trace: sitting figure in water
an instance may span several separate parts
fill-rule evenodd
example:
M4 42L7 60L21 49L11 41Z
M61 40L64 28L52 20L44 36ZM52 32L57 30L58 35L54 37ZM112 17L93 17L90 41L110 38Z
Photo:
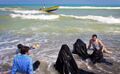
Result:
M88 58L89 56L87 52L86 44L80 39L76 39L78 40L74 43L73 48L73 49L72 53L77 54L83 59L83 60Z
M93 74L95 73L85 71L81 69L79 69L75 61L69 48L66 44L64 45L62 45L61 50L59 52L57 60L55 65L54 66L57 71L61 74Z
M86 45L81 39L77 39L77 40L73 46L73 53L78 55L78 56L82 58L80 59L86 60L87 58L91 59L92 62L95 63L99 61L103 58L103 53L101 52L102 50L102 48L98 49L97 48L93 48L93 53L89 54L87 53L87 49Z
M27 46L23 46L22 44L22 47L20 49L20 55L16 55L13 61L12 72L12 74L20 73L23 74L33 74L33 70L34 71L39 67L40 63L41 62L37 61L34 63L32 63L32 59L29 55L30 53L29 52L30 48Z
M90 39L89 45L87 50L86 44L80 39L76 39L78 40L74 43L73 48L73 53L78 55L84 60L88 58L90 58L93 63L100 62L103 58L103 52L110 53L112 53L110 51L106 50L104 45L103 44L101 40L97 39L97 35L96 34L92 35L92 39ZM92 49L93 53L89 54L87 53L89 49Z
M103 58L103 52L110 53L111 53L111 52L107 50L101 40L98 39L96 34L93 34L92 37L92 39L90 39L88 47L88 49L92 49L93 51L92 55L90 55L90 58L93 63L100 62Z
M109 51L108 51L103 43L100 39L98 39L96 34L93 34L92 37L92 39L90 39L88 47L88 49L91 49L92 46L92 49L98 49L96 50L103 49L100 51L107 53L113 53Z

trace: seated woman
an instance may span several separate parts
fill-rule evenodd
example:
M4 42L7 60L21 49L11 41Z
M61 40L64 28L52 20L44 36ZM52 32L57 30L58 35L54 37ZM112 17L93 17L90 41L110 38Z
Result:
M73 52L71 53L77 54L83 59L87 59L89 56L87 52L86 44L80 39L76 39L78 40L74 43L73 48Z
M59 52L57 60L55 65L54 66L57 71L61 74L93 74L93 73L85 71L81 69L78 69L78 67L75 61L69 48L66 44L64 45L62 45L61 50Z

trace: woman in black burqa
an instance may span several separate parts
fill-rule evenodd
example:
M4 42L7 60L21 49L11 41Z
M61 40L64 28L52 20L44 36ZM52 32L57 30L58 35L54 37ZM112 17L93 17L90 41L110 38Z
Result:
M57 71L61 74L71 74L69 73L74 74L93 74L93 73L85 71L81 69L78 69L78 67L75 61L69 48L65 43L63 46L62 44L61 50L59 52L57 60L55 65L54 66Z
M77 54L83 59L87 59L89 56L87 52L86 44L80 39L76 39L78 40L73 44L73 52L71 53Z

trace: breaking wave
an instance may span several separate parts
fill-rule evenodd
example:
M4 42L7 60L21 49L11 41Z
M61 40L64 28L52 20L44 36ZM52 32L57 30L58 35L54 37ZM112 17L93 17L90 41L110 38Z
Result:
M13 10L14 13L23 14L35 14L44 13L42 11L34 10Z
M118 18L111 16L106 17L104 16L98 16L92 15L82 16L68 15L61 14L59 15L53 15L39 14L38 15L32 14L13 14L13 13L9 15L13 18L29 19L33 19L40 20L54 20L60 18L60 16L64 17L68 17L76 19L85 20L90 20L97 21L102 23L113 24L119 24L120 22L120 18Z
M35 19L38 20L36 19L41 20L53 20L59 18L59 15L48 15L44 14L45 12L37 10L27 10L19 8L0 8L0 10L4 11L8 11L13 12L9 14L10 17L15 18L28 19Z
M9 11L18 10L22 8L15 8L3 7L4 8L0 8L0 11Z
M120 9L120 7L100 7L88 6L81 6L77 7L69 6L60 6L60 9Z
M104 23L111 24L116 24L120 23L120 18L118 18L111 16L106 16L108 17L102 16L90 15L82 16L68 15L61 14L55 15L57 14L47 15L43 13L46 13L38 10L27 10L20 8L9 8L5 7L7 8L0 8L0 10L5 11L9 11L13 13L9 14L12 18L18 18L25 19L29 19L44 20L54 20L59 18L60 16L73 18L76 19L91 20L92 20ZM120 9L120 7L94 7L86 6L74 7L64 6L60 6L60 9Z
M74 18L77 19L90 20L92 20L104 23L111 24L116 24L120 23L120 18L116 18L111 16L106 17L102 16L96 16L92 15L82 16L68 15L61 14L61 16Z
M54 20L59 18L59 15L49 15L41 14L37 15L27 14L10 14L11 17L14 18L29 19L33 19L46 20Z
M37 10L28 10L20 8L10 8L4 7L6 8L0 8L0 11L7 11L19 14L34 14L45 13L45 12Z

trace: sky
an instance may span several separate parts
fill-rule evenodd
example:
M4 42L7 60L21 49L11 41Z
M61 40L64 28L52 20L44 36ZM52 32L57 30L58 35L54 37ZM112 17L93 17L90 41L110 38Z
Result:
M0 4L4 4L2 5L7 4L41 4L41 2L44 2L46 4L85 4L98 5L120 5L120 0L0 0Z

